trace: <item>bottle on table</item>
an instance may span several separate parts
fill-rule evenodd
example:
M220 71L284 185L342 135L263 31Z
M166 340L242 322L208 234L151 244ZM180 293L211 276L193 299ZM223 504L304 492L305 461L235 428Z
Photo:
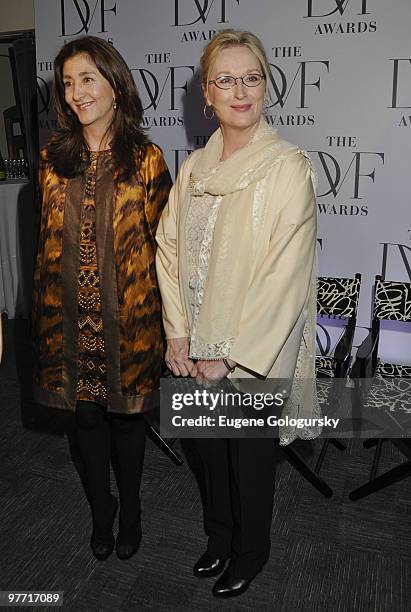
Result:
M0 181L5 181L6 179L6 171L4 161L0 151Z

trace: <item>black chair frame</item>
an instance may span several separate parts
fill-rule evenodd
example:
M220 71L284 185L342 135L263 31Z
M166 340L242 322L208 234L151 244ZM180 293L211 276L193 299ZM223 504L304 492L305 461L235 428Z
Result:
M411 309L409 305L411 301L411 285L407 283L384 281L379 274L375 278L375 291L372 322L370 331L367 337L358 349L356 360L351 372L351 377L354 382L354 394L353 405L361 405L364 394L364 383L365 379L374 377L377 371L379 363L378 352L380 336L380 320L396 320L411 321ZM411 440L407 438L373 438L365 440L363 444L364 448L370 448L375 447L375 451L368 482L349 493L349 498L354 501L402 480L411 475ZM377 476L383 444L389 440L406 457L406 461L382 474ZM389 308L385 311L379 308L378 299L379 290L385 291L385 288L396 292L397 296L405 294L396 313L394 305L390 312ZM402 306L404 313L400 312Z
M338 392L336 388L341 384L345 384L350 365L352 348L356 324L356 315L362 274L356 273L353 279L342 279L326 277L319 277L318 286L320 290L327 285L334 285L346 281L351 281L357 288L355 292L356 296L352 304L340 303L327 304L317 299L317 308L318 314L340 319L347 318L347 325L334 350L333 360L334 382L333 380L334 392ZM294 468L324 496L328 498L333 495L332 489L319 474L329 446L331 444L340 451L346 450L346 443L334 438L325 438L322 447L314 467L309 466L300 454L292 446L280 447L287 459Z

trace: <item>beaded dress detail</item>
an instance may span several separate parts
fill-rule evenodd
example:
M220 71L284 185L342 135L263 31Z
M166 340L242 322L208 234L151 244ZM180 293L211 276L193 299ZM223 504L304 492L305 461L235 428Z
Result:
M107 404L106 362L103 323L101 309L100 281L97 257L96 236L95 191L96 186L98 159L99 155L110 155L109 150L98 153L91 153L89 166L86 171L86 184L84 196L82 203L81 217L79 254L80 258L78 280L78 363L77 400L83 400L92 401L103 405Z

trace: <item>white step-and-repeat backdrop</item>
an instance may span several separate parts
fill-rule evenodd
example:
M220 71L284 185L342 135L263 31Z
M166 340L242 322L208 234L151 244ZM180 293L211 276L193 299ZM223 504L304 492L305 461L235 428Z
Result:
M89 34L98 35L112 42L124 57L132 71L145 108L145 124L152 140L162 147L171 172L175 176L182 161L190 151L204 144L216 125L203 117L203 103L198 77L198 64L203 47L217 31L229 27L251 30L263 40L271 66L270 105L266 110L266 120L286 138L309 151L318 172L319 274L331 276L353 276L357 271L363 275L358 324L365 327L370 324L373 278L381 273L389 280L411 281L411 48L410 40L411 0L208 0L35 0L39 114L41 143L46 142L55 123L50 104L50 89L53 59L61 46L73 37ZM380 351L386 360L411 363L411 334L403 326L391 325L384 328ZM327 347L327 333L320 330L322 346ZM367 332L358 329L356 344Z

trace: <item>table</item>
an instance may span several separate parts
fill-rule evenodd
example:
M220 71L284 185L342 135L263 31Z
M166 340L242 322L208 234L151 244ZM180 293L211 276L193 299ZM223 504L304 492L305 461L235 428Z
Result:
M37 244L37 232L36 215L33 185L25 179L0 181L0 312L6 312L9 318L28 317L31 311L31 298L34 263Z

